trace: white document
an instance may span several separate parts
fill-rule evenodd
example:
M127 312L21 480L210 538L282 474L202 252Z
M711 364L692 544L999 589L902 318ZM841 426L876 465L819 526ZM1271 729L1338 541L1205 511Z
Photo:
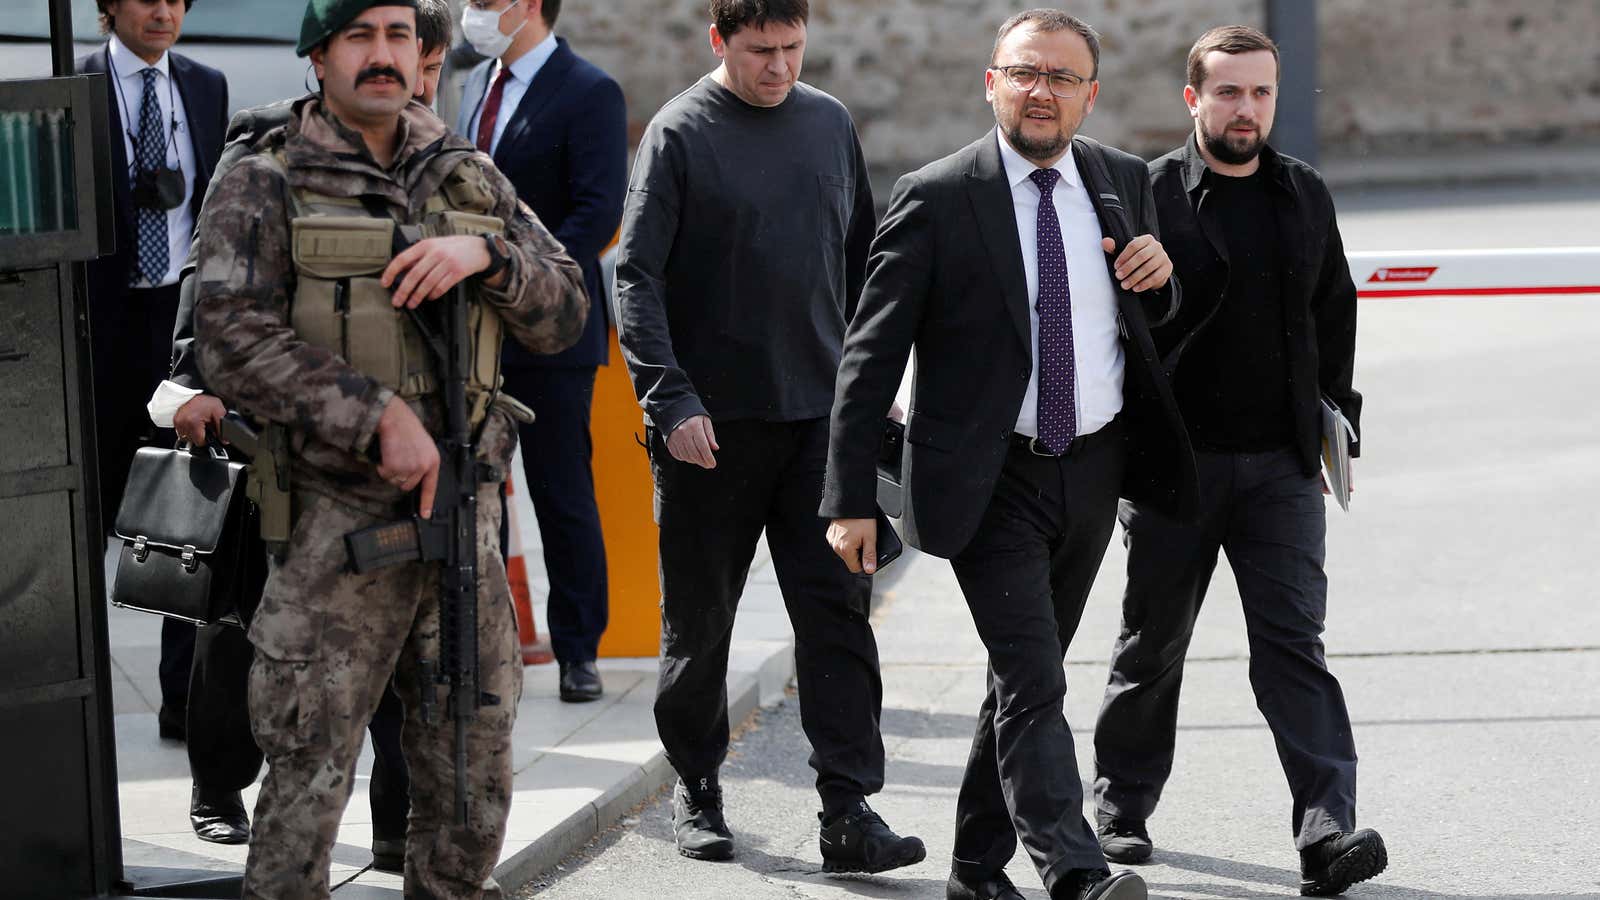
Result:
M1351 469L1350 444L1355 438L1354 428L1338 408L1324 396L1321 401L1321 441L1323 470L1331 493L1342 509L1348 512L1351 492Z

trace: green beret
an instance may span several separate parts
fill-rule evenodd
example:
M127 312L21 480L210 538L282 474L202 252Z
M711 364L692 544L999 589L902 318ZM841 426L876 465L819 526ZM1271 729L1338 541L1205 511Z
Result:
M416 0L308 0L303 19L297 51L298 56L305 57L317 46L347 25L367 9L380 6L400 6L414 9L418 6Z

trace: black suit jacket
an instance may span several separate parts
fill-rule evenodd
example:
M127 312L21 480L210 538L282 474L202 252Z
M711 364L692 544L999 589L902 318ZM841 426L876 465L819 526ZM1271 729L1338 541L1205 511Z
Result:
M194 179L189 208L197 224L206 186L219 157L228 113L228 90L224 74L169 50L169 70L185 112L187 128L197 171L184 174ZM115 209L115 252L88 264L88 281L91 310L99 303L116 302L126 292L136 247L135 214L128 175L129 170L116 85L108 85L112 169ZM75 61L77 74L105 74L110 79L109 46Z
M867 280L857 313L847 333L832 415L829 456L821 514L828 518L874 516L877 452L886 414L913 346L917 360L902 466L906 502L902 525L908 542L936 556L957 555L971 539L992 496L1034 364L1026 284L1012 198L993 131L970 146L899 180L872 250ZM1114 278L1126 361L1123 419L1129 430L1129 458L1123 496L1149 502L1180 517L1190 518L1197 503L1193 455L1150 335L1150 320L1172 315L1180 292L1177 284L1141 295L1119 289ZM1133 235L1157 232L1147 169L1143 160L1079 137L1072 151L1106 233L1122 245Z
M1362 398L1352 387L1356 330L1357 295L1334 214L1332 198L1319 174L1309 165L1264 146L1260 163L1272 192L1277 231L1281 237L1283 309L1296 449L1307 476L1320 469L1320 396L1325 393L1341 409L1359 435ZM1208 205L1209 171L1192 135L1185 145L1150 163L1156 208L1166 247L1186 288L1188 301L1174 321L1154 331L1169 372L1175 372L1183 350L1210 323L1225 294L1229 276L1229 260L1214 202ZM1351 444L1351 456L1360 456L1359 440Z
M517 192L582 269L592 309L579 342L564 352L547 356L533 354L512 340L506 343L502 361L507 367L604 365L608 359L610 313L608 293L602 279L599 258L620 226L627 181L627 118L623 92L611 77L573 52L565 39L557 38L557 50L540 69L509 120L493 156L496 165L512 183ZM494 59L476 66L466 80L456 131L474 141L470 123L483 101Z

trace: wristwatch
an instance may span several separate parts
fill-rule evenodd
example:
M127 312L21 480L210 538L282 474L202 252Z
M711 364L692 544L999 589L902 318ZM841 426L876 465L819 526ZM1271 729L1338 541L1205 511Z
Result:
M490 259L489 265L479 273L480 277L485 280L492 279L510 266L510 250L502 236L491 234L484 234L484 238Z

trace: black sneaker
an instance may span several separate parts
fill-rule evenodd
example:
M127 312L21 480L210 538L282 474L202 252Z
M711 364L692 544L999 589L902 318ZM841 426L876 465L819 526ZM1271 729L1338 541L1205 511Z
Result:
M858 810L838 816L830 823L824 822L820 831L819 844L825 872L836 873L854 872L876 873L911 865L924 860L926 852L923 842L915 836L901 837L893 832L876 812L863 801L858 801Z
M1383 871L1387 864L1387 851L1381 836L1373 829L1363 829L1354 833L1344 834L1336 833L1301 851L1301 876L1300 893L1305 896L1337 896L1354 884L1372 878Z
M1149 861L1153 851L1153 845L1143 821L1117 818L1112 818L1099 824L1097 831L1098 839L1107 860L1121 864L1139 864Z
M1069 873L1052 889L1051 896L1060 900L1148 900L1148 888L1139 875L1128 871L1110 872L1106 870L1076 870Z
M673 802L673 822L677 848L684 857L701 860L727 860L733 857L733 839L723 817L721 789L705 779L700 779L696 788L692 790L680 779L675 788Z
M967 878L953 870L948 878L946 888L946 900L1024 900L1023 896L1002 870L983 878Z

